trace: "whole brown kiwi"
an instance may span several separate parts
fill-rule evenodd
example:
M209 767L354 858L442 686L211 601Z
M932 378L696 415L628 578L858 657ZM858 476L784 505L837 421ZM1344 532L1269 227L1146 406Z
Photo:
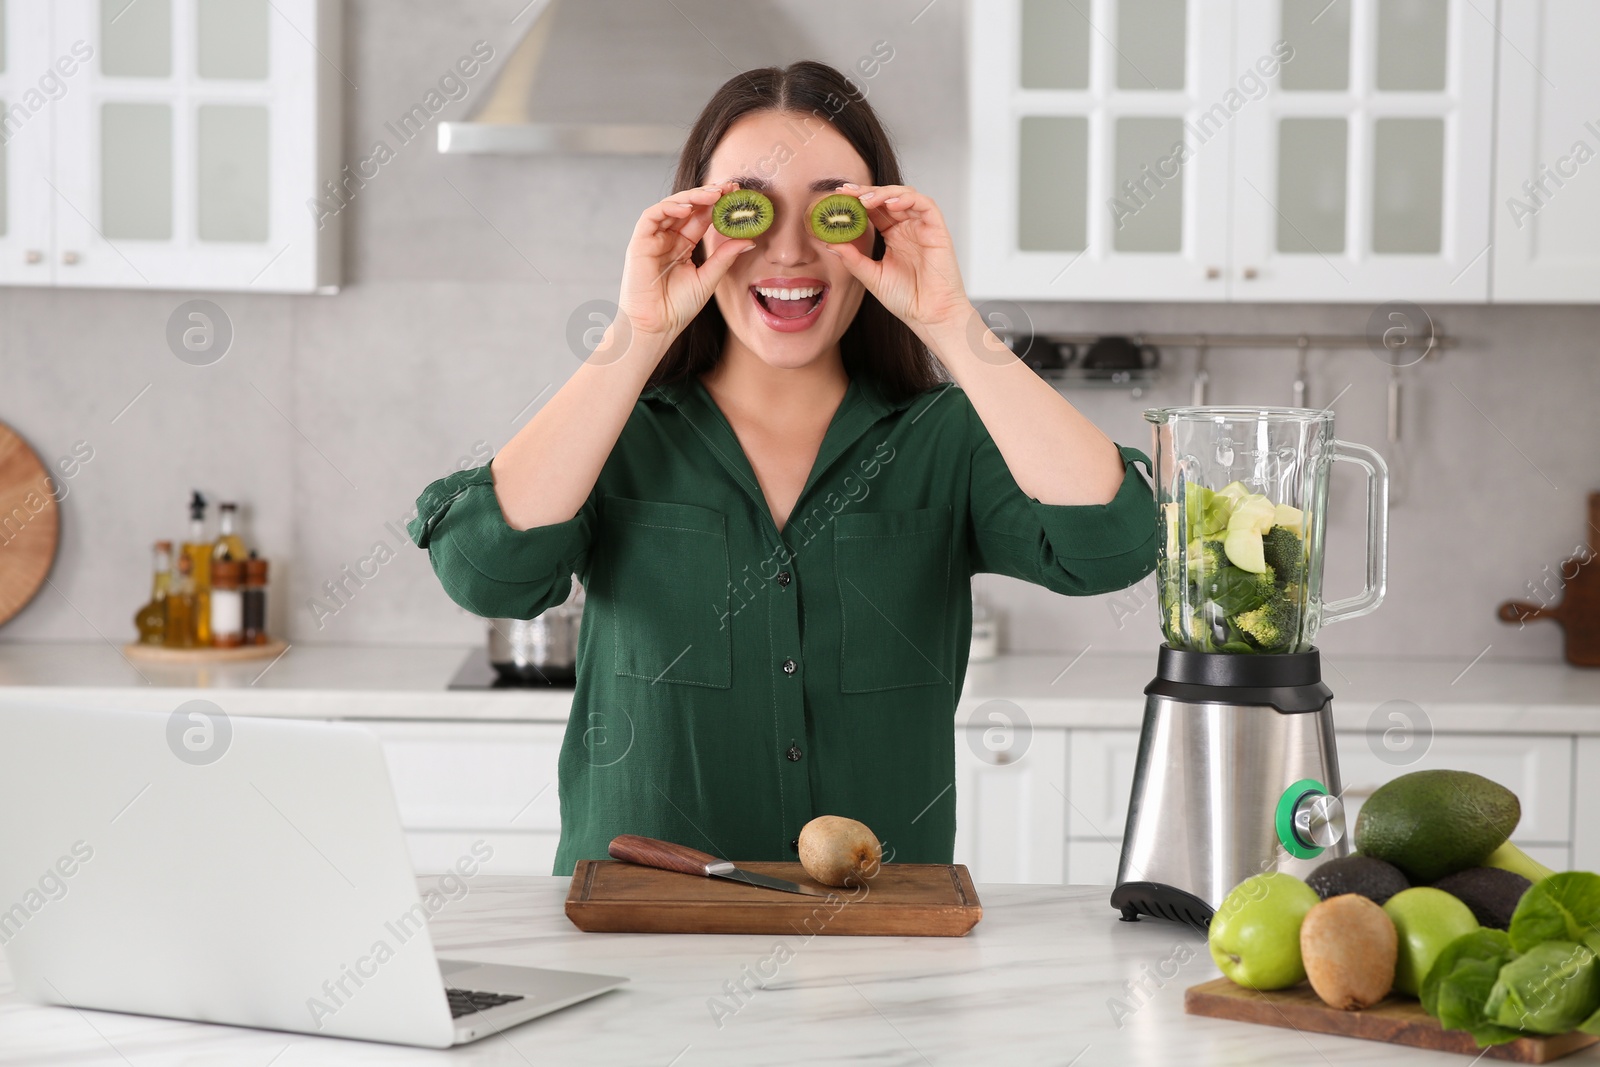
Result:
M1331 897L1311 907L1300 928L1300 944L1304 966L1313 989L1327 1005L1343 1010L1360 1010L1381 1001L1392 989L1398 955L1398 936L1394 924L1381 907L1365 896L1349 893Z
M826 885L841 886L865 884L877 874L882 860L881 844L869 828L859 821L839 816L826 815L814 818L801 829L798 841L799 860L811 878Z

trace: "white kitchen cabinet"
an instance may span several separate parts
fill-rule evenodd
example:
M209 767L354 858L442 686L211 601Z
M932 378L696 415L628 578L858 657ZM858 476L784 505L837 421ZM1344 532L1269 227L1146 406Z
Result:
M560 829L556 769L565 725L548 723L513 723L376 722L369 724L382 741L402 824L418 873L433 873L450 867L481 840L494 850L493 857L482 865L488 874L550 874Z
M45 0L6 0L0 3L0 236L0 284L47 284L50 278L50 189L44 178L49 173L51 138L49 110L60 92L61 74L52 69L52 57L33 43L49 35L50 11Z
M336 206L319 182L338 178L340 75L339 0L9 0L8 51L25 56L28 66L6 77L8 93L54 71L55 96L29 117L17 140L21 160L7 160L8 185L21 189L28 232L0 239L0 281L68 286L297 292L331 291L337 281L339 219L311 210L318 197Z
M1493 300L1550 303L1600 300L1600 109L1600 68L1590 51L1600 34L1600 5L1588 0L1518 0L1500 5L1501 32L1493 226Z
M1050 299L1222 299L1227 287L1229 129L1186 155L1187 121L1226 90L1231 46L1231 0L975 0L970 9L971 182L969 286L977 296Z
M981 726L975 716L972 725L958 729L955 790L957 809L956 862L966 864L977 882L1062 883L1065 862L1066 732L1060 729L1032 729L1025 736L1010 723L992 722Z
M1383 750L1382 734L1340 733L1337 741L1346 823L1352 829L1363 802L1379 786L1411 771L1445 768L1474 772L1508 787L1520 800L1522 817L1511 838L1517 845L1554 845L1566 850L1571 841L1573 738L1563 736L1435 734L1425 754L1414 763L1398 766L1381 760L1375 752Z
M1095 842L1119 841L1124 833L1140 734L1139 730L1072 730L1069 738L1071 791L1067 833L1071 839Z
M1234 299L1256 300L1483 302L1489 297L1489 210L1493 115L1494 25L1473 0L1238 0L1235 64L1242 69L1286 40L1295 52L1262 98L1238 111L1232 188Z
M1412 300L1478 302L1488 299L1489 181L1493 111L1494 26L1467 0L1048 0L975 0L971 9L971 211L969 285L984 298L1293 301Z

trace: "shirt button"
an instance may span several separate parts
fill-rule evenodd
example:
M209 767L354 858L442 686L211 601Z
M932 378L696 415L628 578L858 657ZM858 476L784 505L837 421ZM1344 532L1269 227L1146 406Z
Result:
M792 575L789 571L785 570L777 574L776 579L780 587L787 587L790 583L792 579Z
M797 662L791 658L783 660L781 665L781 669L785 674L790 675L794 674L797 669Z
M791 744L785 755L790 762L799 762L802 758L803 754L797 745Z

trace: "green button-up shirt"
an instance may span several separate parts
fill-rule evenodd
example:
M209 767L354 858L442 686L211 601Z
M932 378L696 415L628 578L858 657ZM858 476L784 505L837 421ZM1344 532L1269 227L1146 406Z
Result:
M1108 505L1050 506L1024 495L964 392L948 384L894 404L864 379L852 382L825 435L810 475L781 534L732 428L698 380L647 390L636 406L586 502L572 520L516 532L502 518L488 466L456 472L424 490L410 532L454 601L483 617L529 618L564 600L574 573L586 587L573 706L558 764L562 830L553 873L568 874L580 858L604 858L611 837L627 832L680 842L731 860L792 860L799 829L818 814L839 814L866 822L898 862L951 862L955 832L955 710L967 667L971 622L970 575L980 571L1011 575L1065 594L1094 594L1128 586L1154 569L1157 518L1149 485L1133 464L1149 459L1124 447L1124 481Z

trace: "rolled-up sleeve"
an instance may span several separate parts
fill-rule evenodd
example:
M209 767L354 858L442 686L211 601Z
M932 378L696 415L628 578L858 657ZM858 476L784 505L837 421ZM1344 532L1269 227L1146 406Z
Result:
M1135 464L1150 468L1150 460L1137 449L1119 446L1124 468L1122 483L1111 502L1100 505L1046 505L1026 495L1015 481L993 441L979 423L972 457L970 531L974 571L1007 574L1068 595L1092 595L1129 587L1154 570L1157 535L1156 508L1150 484Z
M430 484L417 499L417 516L407 525L412 542L428 551L431 565L449 597L470 612L489 618L530 618L568 598L572 574L585 575L595 528L596 507L593 493L571 520L518 531L507 525L494 490L492 473L488 465L451 474Z

